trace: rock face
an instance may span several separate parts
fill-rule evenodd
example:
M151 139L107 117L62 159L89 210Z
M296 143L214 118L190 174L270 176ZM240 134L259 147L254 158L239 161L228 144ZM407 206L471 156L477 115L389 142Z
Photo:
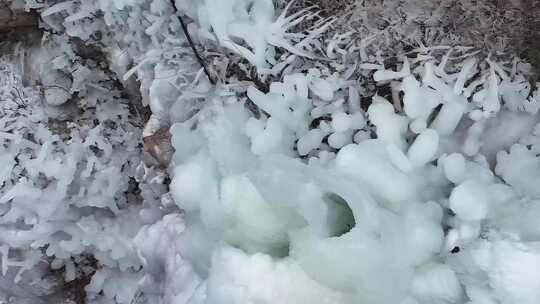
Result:
M38 24L38 15L34 12L26 12L21 9L13 8L10 1L2 1L0 4L0 37L7 34L9 32L18 31L28 29L36 29ZM4 39L1 40L5 41Z
M33 74L28 69L34 68L28 61L31 56L31 51L35 49L39 46L42 36L42 32L39 28L39 15L35 11L27 12L21 8L17 8L12 5L12 1L8 0L0 0L0 56L9 55L17 55L21 62L23 81L25 85L31 85L31 81L25 76Z

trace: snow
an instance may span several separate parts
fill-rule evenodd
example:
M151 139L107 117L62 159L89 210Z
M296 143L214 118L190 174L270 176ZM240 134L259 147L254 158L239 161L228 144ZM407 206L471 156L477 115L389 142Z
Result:
M329 144L332 148L339 149L348 144L352 142L352 133L350 132L335 132L329 136L328 141Z
M459 123L464 113L465 109L465 104L458 102L451 102L443 105L438 116L434 119L433 125L434 129L436 129L439 134L444 135L449 135L455 130Z
M493 255L489 273L489 280L495 291L495 294L502 304L517 303L536 303L540 297L540 293L538 289L540 285L540 276L538 272L533 270L540 266L540 248L537 242L526 244L518 244L506 241L502 241L494 244L491 255Z
M529 115L519 112L513 112L505 111L498 114L498 115L487 122L481 139L482 143L480 150L488 159L490 163L495 164L497 151L508 150L511 146L522 138L528 135L537 123L539 117L536 115Z
M337 112L333 114L332 115L332 126L336 132L343 132L348 130L351 126L352 122L351 123L352 118L347 113L341 112Z
M295 219L287 214L287 210L282 210L274 207L264 199L247 177L243 176L232 176L223 180L221 191L221 200L228 218L224 234L224 239L230 244L242 248L249 253L266 252L275 254L285 249L288 244L288 239L287 232L291 223L288 222Z
M400 150L394 145L388 145L386 149L387 149L388 156L393 165L400 169L402 171L406 173L407 173L413 170L413 166L410 159Z
M440 102L440 96L430 89L420 86L420 83L412 76L404 77L401 87L404 93L403 101L404 107L404 111L413 121L410 126L411 130L416 133L420 133L426 128L428 119L430 114L433 110Z
M540 167L540 161L535 154L524 146L519 144L513 144L508 152L504 151L500 151L497 155L497 160L496 173L500 175L508 184L512 185L514 189L520 193L534 197L539 195L540 193L537 186L538 178L537 171Z
M462 299L463 291L456 274L454 272L449 266L442 264L431 264L421 267L416 273L412 283L412 292L421 303L455 303Z
M297 144L298 153L301 155L306 155L313 150L319 147L322 143L323 139L327 134L321 129L317 128L309 131L304 136L300 138Z
M476 221L484 219L486 217L488 209L488 203L487 199L486 188L483 184L473 180L466 180L453 189L449 199L450 201L450 207L456 214L458 218L468 221Z
M403 149L405 147L405 143L403 136L406 131L408 126L408 122L407 118L396 114L392 105L389 101L381 97L377 96L373 97L373 101L368 110L368 115L371 122L376 126L377 136L379 139L387 144L395 144L399 149Z
M216 196L218 191L217 180L214 164L204 155L200 155L200 156L186 164L177 168L175 176L172 183L172 195L175 201L183 210L190 211L196 209L201 200L210 199Z
M386 156L386 145L380 140L366 140L357 145L349 145L341 149L336 158L336 164L338 169L346 174L357 178L387 200L393 202L408 200L415 197L415 186L412 180L408 176L392 165L391 161ZM387 186L391 181L392 187Z
M465 174L465 159L462 154L458 153L454 153L447 156L443 158L443 167L444 173L447 179L455 184L458 184L463 181Z
M321 304L344 303L351 302L350 298L339 292L334 291L310 278L292 259L276 260L269 256L261 254L249 256L237 249L231 248L225 248L215 254L213 258L213 269L209 279L208 288L210 292L207 297L207 303L248 303L252 302L263 303L273 303L277 301L281 303L312 303Z
M420 167L423 166L434 158L436 153L438 149L439 139L438 133L431 129L427 129L420 134L419 134L408 150L407 155L412 165L416 167Z

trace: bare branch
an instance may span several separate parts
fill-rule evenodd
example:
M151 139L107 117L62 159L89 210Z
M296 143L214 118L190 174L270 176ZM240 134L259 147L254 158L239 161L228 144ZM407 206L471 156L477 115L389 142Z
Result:
M185 35L191 48L196 56L197 60L203 69L209 80L212 84L215 84L215 82L210 75L210 74L206 66L205 62L198 52L194 43L188 31L187 26L184 21L182 17L178 14L180 12L179 11L174 0L170 0L171 3L175 11L176 16L178 17Z

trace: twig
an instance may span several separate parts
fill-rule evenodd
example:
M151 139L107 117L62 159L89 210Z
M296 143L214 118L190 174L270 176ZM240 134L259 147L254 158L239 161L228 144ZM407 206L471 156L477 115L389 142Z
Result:
M215 82L210 75L210 74L203 59L198 52L192 39L188 31L187 26L182 18L178 13L179 13L179 11L174 0L170 0L171 3L174 10L175 10L175 14L178 18L182 27L182 29L187 39L189 44L195 55L199 64L200 64L209 80L211 84L215 85Z

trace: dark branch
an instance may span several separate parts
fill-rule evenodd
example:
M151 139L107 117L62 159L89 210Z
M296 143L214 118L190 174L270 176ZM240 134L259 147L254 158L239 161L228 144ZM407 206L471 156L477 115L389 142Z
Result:
M195 55L197 59L197 60L203 69L210 82L215 85L215 83L210 74L206 66L205 62L198 52L194 43L188 31L187 26L179 13L179 11L174 0L170 0L171 4L175 11L175 14L178 18L182 27L184 33L187 39L189 44Z

